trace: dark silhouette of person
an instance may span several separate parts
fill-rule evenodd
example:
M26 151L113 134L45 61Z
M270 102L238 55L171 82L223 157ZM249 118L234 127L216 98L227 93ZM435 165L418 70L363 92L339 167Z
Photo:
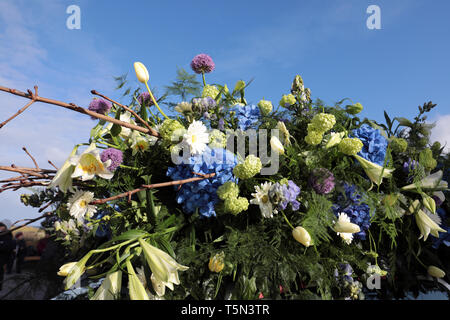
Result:
M21 273L22 266L27 252L26 241L25 243L24 237L22 232L20 232L15 235L16 241L16 273Z
M12 235L10 232L6 233L8 231L6 226L5 224L0 222L0 289L1 291L3 285L4 275L5 268L10 258L11 253L14 249L14 245L12 237Z

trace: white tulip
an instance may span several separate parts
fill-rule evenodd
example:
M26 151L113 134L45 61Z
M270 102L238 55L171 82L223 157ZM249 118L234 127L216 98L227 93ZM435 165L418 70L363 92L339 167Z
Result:
M280 141L276 136L272 136L270 142L271 148L279 154L284 154L284 149L283 145Z
M135 62L134 65L135 70L137 78L141 83L147 83L149 80L149 74L147 69L144 64L143 64L140 62Z

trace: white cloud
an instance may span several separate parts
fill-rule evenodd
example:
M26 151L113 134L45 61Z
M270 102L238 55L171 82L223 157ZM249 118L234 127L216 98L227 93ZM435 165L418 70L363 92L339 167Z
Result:
M445 151L450 153L450 114L446 114L448 115L438 115L434 121L436 126L432 129L431 140L432 142L436 141L440 142L442 146L446 145Z

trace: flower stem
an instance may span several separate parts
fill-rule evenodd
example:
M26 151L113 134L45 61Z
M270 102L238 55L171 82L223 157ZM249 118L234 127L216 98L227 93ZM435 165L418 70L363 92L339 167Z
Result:
M139 170L139 168L134 167L121 164L120 167L127 169L135 170Z
M285 220L292 229L295 229L289 221L286 216L284 212L282 210L281 212Z
M203 71L202 74L203 86L206 86L205 74Z
M153 102L159 111L165 118L169 120L169 117L166 116L157 103L148 85L148 83L145 83L148 91Z

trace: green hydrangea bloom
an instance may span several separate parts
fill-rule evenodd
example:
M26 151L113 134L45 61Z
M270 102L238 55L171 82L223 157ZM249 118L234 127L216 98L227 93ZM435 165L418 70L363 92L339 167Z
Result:
M237 198L239 194L239 189L238 185L231 181L229 181L221 185L217 190L217 194L219 198L223 200Z
M209 133L209 147L212 148L226 148L227 142L225 133L221 132L220 130L214 129Z
M247 211L249 204L248 200L244 197L240 197L238 198L229 198L224 201L224 210L226 213L230 213L234 215L236 215L243 211Z
M273 107L271 101L264 100L260 100L258 104L258 106L260 110L263 115L267 115L272 111Z
M395 138L391 141L390 146L393 152L398 153L402 153L406 151L408 144L406 140L402 138Z
M356 138L345 138L339 143L338 147L339 151L347 155L351 156L355 155L360 152L363 146L363 144L360 139Z
M243 179L247 179L251 178L260 172L262 168L262 164L260 159L257 157L253 155L248 155L250 156L247 156L244 162L235 166L233 170L234 175L238 178Z
M430 171L434 169L437 165L437 161L433 158L432 150L429 148L427 148L420 152L419 157L419 162L424 166L425 170Z
M163 140L170 142L176 142L176 138L181 136L181 134L185 129L183 125L179 122L176 120L170 119L166 119L162 124L159 130L159 132ZM174 138L174 140L171 139Z
M279 184L284 185L288 185L288 179L286 178L282 178L279 182Z
M216 98L220 91L219 90L216 86L212 85L205 85L202 92L202 98L209 97L213 98L214 99Z
M335 116L331 114L323 113L319 113L314 116L311 122L311 126L307 127L310 128L315 131L321 132L325 132L331 129L335 125L336 121Z
M308 134L305 138L305 142L310 145L316 145L320 144L323 138L323 132L311 130L308 130Z
M296 103L296 99L294 95L290 94L286 95L283 95L282 98L279 103L280 105L280 106L284 107L292 105Z

